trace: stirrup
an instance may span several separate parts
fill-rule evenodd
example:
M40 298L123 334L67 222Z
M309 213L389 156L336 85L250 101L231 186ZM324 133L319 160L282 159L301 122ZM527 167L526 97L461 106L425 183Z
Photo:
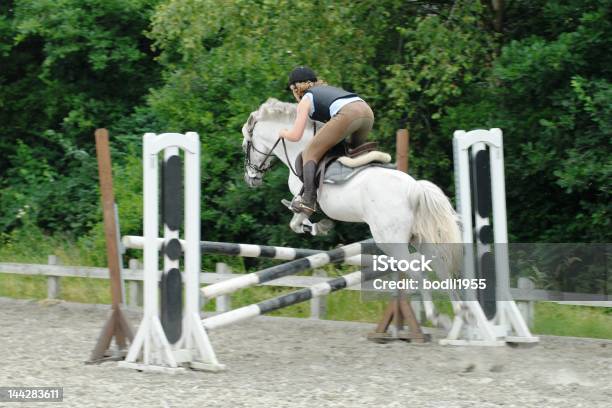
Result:
M290 206L290 208L293 212L298 213L303 213L309 216L316 212L316 202L312 207L307 205L303 202L302 196L297 196L291 201Z

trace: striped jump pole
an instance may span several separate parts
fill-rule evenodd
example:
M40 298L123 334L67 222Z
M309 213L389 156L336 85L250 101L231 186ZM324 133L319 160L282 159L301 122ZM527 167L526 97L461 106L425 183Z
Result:
M289 306L310 300L310 299L326 295L330 293L356 285L361 283L362 279L369 280L381 275L387 274L389 272L369 272L365 277L361 271L357 271L343 276L280 296L214 316L202 320L202 324L206 330L213 330L261 315Z
M332 250L319 253L259 271L203 287L201 290L206 299L211 299L244 288L270 281L281 277L295 274L311 268L316 268L331 263L341 262L351 257L362 254L362 244L374 242L370 239L340 247Z
M201 253L224 255L247 257L261 257L282 260L294 260L325 252L324 250L305 249L288 247L233 243L209 241L200 241ZM124 236L121 241L126 248L135 249L144 249L144 238L141 236ZM360 254L344 259L344 263L357 266L361 265L361 259ZM160 250L163 244L163 239L158 239L158 247ZM180 244L184 246L184 241L179 239Z

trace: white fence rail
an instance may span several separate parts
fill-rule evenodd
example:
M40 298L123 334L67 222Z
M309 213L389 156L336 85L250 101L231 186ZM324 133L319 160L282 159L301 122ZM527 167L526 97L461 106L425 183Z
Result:
M109 272L107 268L57 265L56 256L49 256L49 264L35 264L0 262L0 274L12 274L34 276L39 275L47 277L47 299L59 299L61 295L61 277L69 277L103 279L109 279ZM141 263L137 260L131 259L129 263L129 268L122 271L122 276L128 287L127 306L132 307L142 306L142 293L143 271ZM325 270L316 270L313 276L288 276L260 284L264 286L291 287L297 288L308 287L328 280ZM200 272L200 284L212 284L243 275L233 273L227 265L220 263L217 266L217 272ZM326 302L320 298L311 300L311 318L320 318L324 315ZM216 299L216 311L221 312L229 310L231 306L230 295L224 295ZM347 288L347 290L359 290L359 288Z
M109 279L109 273L107 268L58 265L56 256L50 255L48 264L35 264L0 262L0 273L24 275L41 275L47 277L47 298L52 299L58 299L61 295L61 277L70 277L104 279ZM519 288L511 288L511 294L517 302L522 313L529 324L533 321L533 302L538 301L545 301L573 305L597 307L612 307L612 297L608 296L609 301L602 301L600 295L581 294L535 289L532 282L527 278L519 278ZM132 259L129 263L129 268L123 270L122 275L128 286L127 306L136 307L142 305L142 291L143 271L138 260ZM307 287L329 280L324 270L316 270L312 276L288 276L261 284L265 286L292 287L300 288ZM233 274L226 264L217 264L217 272L200 272L200 280L201 284L210 284L233 278L243 274ZM326 310L326 298L311 299L311 318L323 318ZM229 295L225 295L216 299L216 311L223 312L231 310L231 300ZM359 288L346 288L350 290L359 290Z

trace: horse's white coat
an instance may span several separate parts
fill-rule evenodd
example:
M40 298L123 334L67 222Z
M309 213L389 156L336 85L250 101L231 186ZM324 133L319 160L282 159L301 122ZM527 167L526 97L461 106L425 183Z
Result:
M441 260L436 271L440 278L447 278L459 265L459 245L441 245L461 242L457 214L448 199L439 187L429 181L421 180L417 181L408 174L395 170L378 167L371 167L361 172L342 185L325 184L319 189L318 200L321 210L331 219L348 222L366 222L378 246L389 255L399 259L408 259L410 255L408 245L396 245L401 243L426 244L435 244L436 255ZM296 105L282 102L271 98L253 112L242 128L244 151L249 140L257 151L251 149L251 162L256 166L262 165L266 154L275 144L281 130L292 126L295 118ZM294 142L286 141L287 155L279 142L272 153L287 166L294 166L295 160L313 138L314 123L309 120L301 140ZM261 185L263 173L252 168L245 167L245 180L252 188ZM422 291L426 315L433 323L437 321L429 293ZM290 171L288 183L292 195L298 194L303 183ZM413 274L414 279L423 279L420 275Z
M371 167L361 172L342 185L324 184L319 190L318 201L321 209L328 217L339 221L368 223L375 242L388 254L399 259L409 257L408 245L388 245L402 243L452 244L461 242L457 215L448 199L439 187L428 181L417 181L409 175L396 170L377 167ZM252 114L243 127L243 147L246 151L248 140L261 154L251 149L250 158L254 166L259 166L265 158L264 153L269 152L277 140L282 129L291 127L295 117L295 104L285 103L270 99ZM297 156L313 138L313 122L309 121L302 139L297 142L286 142L287 156L279 142L272 153L286 165L294 165ZM458 264L458 245L437 245L435 249L448 267L437 271L441 278L445 278ZM255 187L261 184L263 173L247 167L245 171L245 179L250 186ZM290 170L288 183L292 195L298 194L303 184ZM432 314L432 306L426 302L426 311L429 318Z
M409 175L395 170L376 167L372 167L360 173L343 185L324 184L319 190L319 203L322 210L332 219L348 222L366 222L370 227L375 241L381 243L395 243L408 242L411 238L428 243L449 243L460 242L457 216L449 201L438 187L427 181L417 181ZM259 152L268 152L277 140L281 129L291 127L295 116L295 104L284 103L271 98L253 113L243 128L243 148L249 139ZM307 145L313 137L313 122L309 122L301 140L297 142L286 142L287 157L280 142L272 153L287 166L289 162L293 165L297 156ZM263 175L247 167L245 177L251 186L258 186ZM298 194L303 183L290 171L288 185L292 195ZM423 223L417 221L418 227L413 225L417 214L421 216L434 216L430 227L423 230ZM252 150L251 159L256 166L264 160L264 155ZM428 208L419 208L422 203Z

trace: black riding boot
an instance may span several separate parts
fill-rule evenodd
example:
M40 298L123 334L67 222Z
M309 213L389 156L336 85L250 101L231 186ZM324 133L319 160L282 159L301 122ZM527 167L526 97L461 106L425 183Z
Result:
M316 192L315 179L317 167L317 163L312 160L303 165L303 175L304 189L302 195L293 200L292 205L292 209L297 212L301 212L306 214L309 216L316 211Z

